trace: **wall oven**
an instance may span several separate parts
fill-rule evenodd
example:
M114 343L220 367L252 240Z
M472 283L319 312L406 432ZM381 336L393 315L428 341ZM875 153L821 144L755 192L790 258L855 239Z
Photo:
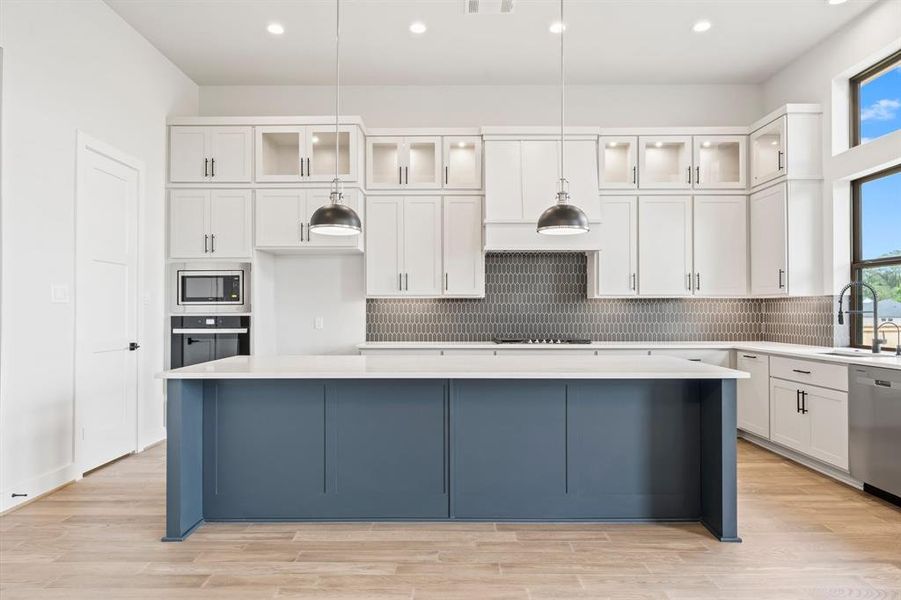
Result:
M250 355L250 316L221 316L212 315L208 316L171 316L171 341L170 364L172 369L233 356Z

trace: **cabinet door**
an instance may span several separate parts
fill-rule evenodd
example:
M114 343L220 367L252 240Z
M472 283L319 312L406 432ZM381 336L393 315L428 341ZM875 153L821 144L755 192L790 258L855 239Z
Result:
M305 190L285 190L266 189L257 191L255 206L255 246L260 247L296 247L301 245L301 227L306 195Z
M805 395L803 401L810 427L810 440L809 455L843 469L848 469L848 393L811 386L800 386Z
M308 190L302 213L302 220L305 224L304 239L304 247L354 248L360 244L359 235L338 236L320 235L306 229L314 212L320 207L330 202L330 190ZM362 220L358 199L359 195L356 190L346 190L344 194L343 203L356 211Z
M403 186L403 164L401 154L403 143L403 138L395 137L368 137L367 142L367 159L366 163L367 175L367 187L372 188L398 188Z
M640 187L646 189L691 189L693 178L691 167L691 152L692 138L688 136L640 136L639 141L639 177Z
M637 294L638 252L638 201L636 197L606 197L601 200L601 249L592 261L594 269L592 277L595 284L593 291L593 296L633 296Z
M482 189L482 141L478 136L449 136L443 138L443 153L444 161L443 184L445 189Z
M442 203L440 197L412 197L404 199L403 234L403 286L405 295L436 296L441 294L443 288L442 253Z
M785 174L785 117L781 117L754 132L750 135L750 143L751 185L755 186L761 184Z
M736 361L736 369L750 373L750 379L739 379L737 385L737 424L738 428L758 435L767 439L770 437L770 414L768 357L764 355L743 352L739 351Z
M442 187L442 167L443 163L441 157L442 146L440 137L411 137L405 138L403 151L404 161L404 187L414 189L434 189Z
M206 181L209 171L208 155L206 145L206 132L204 127L172 126L169 130L170 141L169 162L169 180L176 183L185 182L199 182Z
M215 183L228 182L250 182L252 178L253 146L253 127L207 127L210 164L210 181Z
M770 378L770 432L771 440L800 452L808 453L810 445L810 423L806 416L799 411L800 401L800 390L803 386L799 384L774 378Z
M559 142L551 140L547 141L522 141L522 220L535 223L545 210L556 202L559 174Z
M746 185L746 136L703 136L694 138L694 189L744 189Z
M516 221L523 219L522 204L523 196L522 173L522 141L490 141L485 143L485 222L498 221Z
M691 198L686 196L644 196L639 199L639 288L642 295L665 296L686 296L692 293L692 265Z
M724 296L738 296L747 294L747 261L748 254L747 231L747 201L745 196L694 196L693 256L695 273L694 290L696 295Z
M249 258L251 251L251 190L212 190L210 204L210 252L212 256L219 258Z
M444 198L443 232L444 294L448 296L485 296L485 271L482 238L482 201L480 197L464 197L448 197Z
M174 190L170 192L169 211L169 258L195 258L209 256L209 210L210 192L205 190Z
M304 181L331 182L335 177L335 166L336 156L338 161L338 172L343 181L355 181L357 177L356 170L356 162L357 152L356 148L357 132L357 126L340 126L338 130L338 142L336 155L336 136L334 125L306 126L306 135L305 171Z
M402 296L403 242L403 199L395 197L368 197L367 202L366 215L367 215L365 263L366 267L366 291L368 296Z
M777 295L786 294L788 290L787 269L787 249L786 186L782 184L750 195L750 211L751 291L752 295Z
M306 169L305 165L300 162L304 160L305 150L305 128L301 126L257 126L255 151L256 181L265 182L295 182L301 180Z
M601 136L599 140L598 156L599 160L599 189L633 189L638 187L637 145L638 141L637 137Z
M598 192L598 171L597 142L593 140L574 140L565 142L565 174L569 183L569 190L571 202L582 209L591 221L596 222L600 220L600 198ZM554 199L553 195L551 200L544 208L550 206Z

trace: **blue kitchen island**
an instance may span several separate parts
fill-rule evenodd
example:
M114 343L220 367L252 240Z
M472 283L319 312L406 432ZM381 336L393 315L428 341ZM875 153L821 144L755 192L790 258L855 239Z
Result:
M736 379L747 377L746 373L671 357L443 356L239 356L164 372L168 387L167 526L165 541L182 541L205 521L387 520L700 521L721 541L738 541L736 506Z

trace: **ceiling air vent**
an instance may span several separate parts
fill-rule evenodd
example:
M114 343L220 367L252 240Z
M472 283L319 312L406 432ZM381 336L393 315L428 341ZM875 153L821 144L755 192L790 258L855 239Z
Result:
M463 0L464 6L464 12L467 14L504 14L513 12L514 0Z

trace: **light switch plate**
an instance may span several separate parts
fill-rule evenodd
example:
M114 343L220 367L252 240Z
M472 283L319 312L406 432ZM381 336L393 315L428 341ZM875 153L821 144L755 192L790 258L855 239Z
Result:
M314 329L320 330L324 328L324 321L323 317L316 317L314 321Z
M70 303L69 289L68 285L64 284L51 284L50 288L51 294L51 303Z

